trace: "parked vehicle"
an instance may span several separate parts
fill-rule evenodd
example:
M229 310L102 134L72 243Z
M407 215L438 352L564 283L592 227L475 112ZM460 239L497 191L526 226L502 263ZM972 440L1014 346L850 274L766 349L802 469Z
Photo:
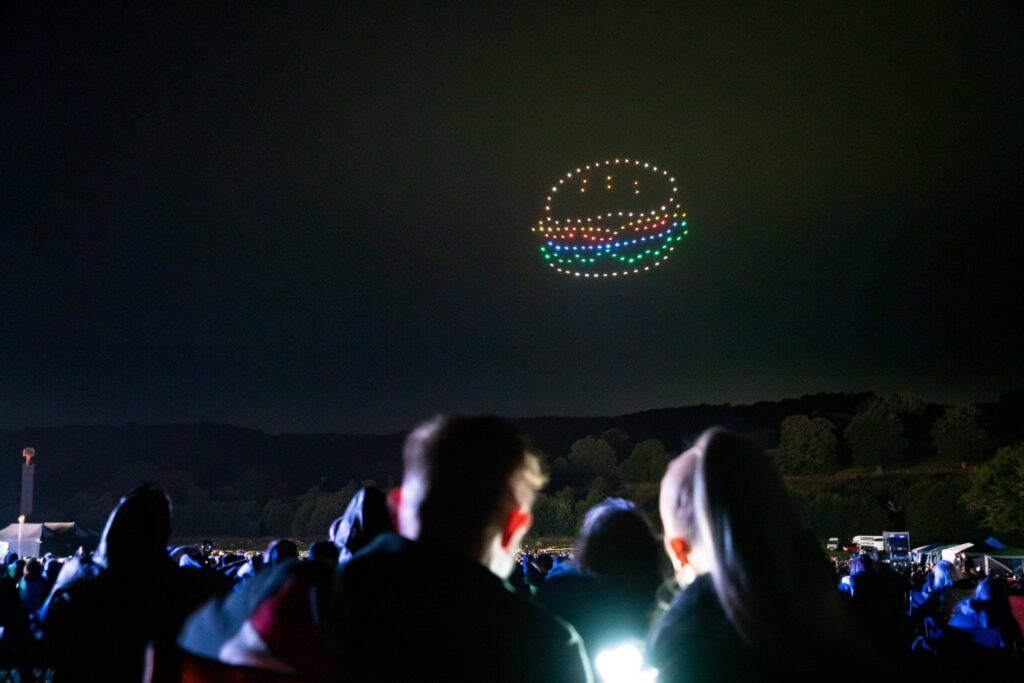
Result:
M884 536L872 535L857 535L852 539L854 544L858 545L862 552L866 548L873 548L876 550L881 551L885 549L884 540Z
M826 546L826 550L837 550L839 547L839 537L832 537L827 540Z
M910 536L909 532L903 531L883 531L883 549L888 555L888 560L894 569L901 571L909 571L911 564L911 557Z

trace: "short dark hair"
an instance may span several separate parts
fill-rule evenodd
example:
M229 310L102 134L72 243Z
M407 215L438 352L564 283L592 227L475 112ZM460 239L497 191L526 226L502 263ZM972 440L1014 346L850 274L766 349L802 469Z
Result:
M580 568L598 575L613 579L629 590L648 591L651 598L663 580L662 571L664 555L660 545L647 519L640 508L633 502L620 498L607 498L587 512L576 543L576 558Z
M423 477L426 489L418 511L421 538L441 542L456 549L476 551L482 550L488 530L503 521L501 517L517 505L529 505L544 483L537 458L529 452L525 441L516 428L505 420L492 416L441 415L422 424L411 433L406 441L403 454L405 474Z

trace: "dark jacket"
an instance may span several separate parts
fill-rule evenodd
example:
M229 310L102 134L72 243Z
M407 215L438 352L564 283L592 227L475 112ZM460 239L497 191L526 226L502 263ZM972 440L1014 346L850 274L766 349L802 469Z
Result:
M170 513L165 494L157 489L142 487L124 497L108 519L98 555L102 562L95 570L80 572L66 585L55 589L43 612L42 631L48 664L54 669L53 681L139 681L142 677L145 646L149 640L173 638L190 612L224 585L214 574L195 569L179 569L168 559L165 548L170 526Z
M40 609L47 597L50 587L47 581L41 576L27 576L22 578L18 585L19 592L23 605L27 613L32 614Z
M653 591L648 595L626 592L620 582L581 571L574 567L552 571L539 587L535 600L548 610L571 624L579 632L588 653L592 658L603 649L617 645L625 641L644 641L650 627L650 619L655 603L655 596Z
M384 534L341 568L335 578L326 620L329 639L342 668L360 680L389 681L554 681L570 683L591 681L590 669L580 638L572 627L515 594L507 584L478 563L390 534Z
M710 575L705 574L698 577L675 597L668 610L653 627L647 643L647 657L649 664L659 670L658 683L688 682L769 681L792 681L803 680L786 670L784 661L766 659L746 644L729 620L718 599ZM828 680L827 676L819 680Z
M20 598L18 589L15 581L4 572L0 574L0 629L2 633L0 637L0 650L5 646L10 647L23 636L27 634L29 629L29 619Z

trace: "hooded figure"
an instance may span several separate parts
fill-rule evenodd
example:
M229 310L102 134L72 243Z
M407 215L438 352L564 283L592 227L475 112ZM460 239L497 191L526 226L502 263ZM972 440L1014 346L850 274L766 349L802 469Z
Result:
M180 569L169 559L166 548L170 533L171 505L166 493L160 488L146 484L135 489L123 497L108 518L98 550L93 559L95 570L71 576L67 583L59 582L44 611L42 629L48 659L53 669L55 682L82 680L137 681L142 679L145 647L148 641L173 637L191 611L223 586L215 574L195 569Z
M171 530L171 502L162 489L146 484L133 490L123 497L107 520L99 546L92 561L102 568L119 572L152 570L167 564L169 559L167 545Z
M304 677L314 680L330 679L338 674L333 656L325 643L319 616L336 567L325 561L298 562L294 558L294 544L289 541L292 557L280 560L281 541L276 541L267 551L268 567L231 594L210 601L189 617L176 642L185 656L185 667L194 666L226 678L236 675L230 671L236 666L284 677ZM355 493L344 513L331 524L328 538L338 548L339 562L344 562L382 532L393 529L385 495L377 489L365 488Z
M338 563L346 562L357 552L374 540L378 535L395 530L384 492L372 487L361 488L354 494L343 515L332 523L329 535L339 551Z
M956 607L949 621L950 626L966 630L979 629L1004 629L1014 642L1021 643L1020 627L1015 620L1009 600L1009 590L1005 580L996 576L989 576L980 582L975 591L973 597L962 600Z

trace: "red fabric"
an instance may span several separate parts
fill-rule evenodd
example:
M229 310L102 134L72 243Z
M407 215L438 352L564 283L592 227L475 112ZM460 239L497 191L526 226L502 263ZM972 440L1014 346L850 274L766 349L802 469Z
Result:
M312 583L299 577L293 577L279 591L259 605L250 618L251 623L272 652L284 663L307 674L327 675L333 671L333 658L318 627L313 620L310 598Z
M1024 596L1011 596L1009 598L1012 611L1015 618L1023 631L1024 629Z
M306 683L319 679L302 677L294 677L247 667L237 667L193 655L166 644L159 645L149 644L146 654L146 664L143 683ZM341 681L345 679L333 678L330 680Z

